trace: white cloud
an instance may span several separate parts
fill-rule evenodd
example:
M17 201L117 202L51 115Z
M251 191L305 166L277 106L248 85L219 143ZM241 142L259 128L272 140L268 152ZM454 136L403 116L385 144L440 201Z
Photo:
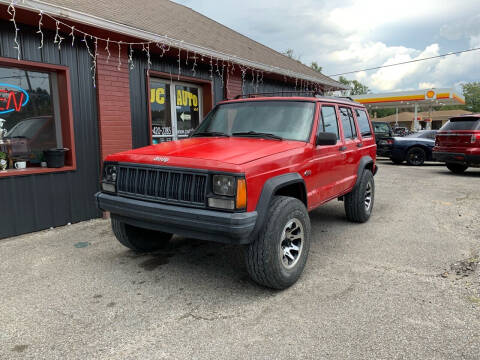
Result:
M221 8L216 2L204 0L176 0L232 28L279 51L292 48L306 65L315 60L322 66L326 75L358 70L433 56L469 47L480 47L480 0L463 0L459 3L445 0L406 0L400 1L370 0L338 0L334 2L326 0L278 0L274 2L257 0L244 0L241 7L234 0L223 0ZM356 79L367 85L373 92L390 91L434 87L451 87L462 82L480 80L479 51L436 59L346 75L350 79Z

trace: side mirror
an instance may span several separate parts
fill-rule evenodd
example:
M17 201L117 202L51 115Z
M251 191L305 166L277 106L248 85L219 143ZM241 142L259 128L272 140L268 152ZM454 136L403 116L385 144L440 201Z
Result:
M336 145L337 143L337 134L329 132L321 132L317 134L316 144L317 146Z

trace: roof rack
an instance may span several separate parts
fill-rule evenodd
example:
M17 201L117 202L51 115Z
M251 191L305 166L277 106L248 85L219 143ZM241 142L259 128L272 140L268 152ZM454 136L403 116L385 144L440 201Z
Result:
M301 91L283 91L273 92L253 93L241 95L237 95L234 99L250 98L261 97L265 97L272 96L270 97L283 96L293 96L296 94L297 96L306 97L314 97L318 95L322 95L322 93L317 91L303 91L299 90Z
M346 99L351 101L355 101L351 97L347 96L324 96L321 92L315 91L281 91L277 92L252 93L241 95L237 95L234 99L254 98L259 97L276 97L289 96L312 97L320 98L337 99Z

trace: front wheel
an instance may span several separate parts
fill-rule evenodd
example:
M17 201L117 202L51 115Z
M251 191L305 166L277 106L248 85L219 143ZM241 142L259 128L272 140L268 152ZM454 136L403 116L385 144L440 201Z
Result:
M446 167L452 172L456 174L461 174L465 172L468 167L467 165L458 164L454 163L446 163Z
M423 165L426 159L426 154L425 150L419 147L412 147L408 152L406 157L407 159L407 163L410 165L414 166L418 166Z
M112 217L111 221L113 233L119 242L126 247L137 252L149 252L157 250L164 247L173 236L173 234L160 232L152 230L136 227L125 223Z
M363 223L369 220L372 212L374 203L375 187L373 173L369 170L364 170L357 184L351 192L345 195L344 200L344 206L347 218L350 221L359 223Z
M265 223L259 234L248 247L246 253L246 262L248 273L254 281L264 286L276 289L284 289L294 284L301 275L307 260L310 244L310 221L306 207L301 201L295 198L282 196L275 196L270 206Z

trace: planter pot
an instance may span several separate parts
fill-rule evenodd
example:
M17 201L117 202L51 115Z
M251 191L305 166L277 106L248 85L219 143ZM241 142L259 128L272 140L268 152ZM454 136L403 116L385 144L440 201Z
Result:
M70 150L66 148L54 148L56 149L51 149L44 151L44 154L48 169L49 168L59 168L64 167L65 163L65 153Z

